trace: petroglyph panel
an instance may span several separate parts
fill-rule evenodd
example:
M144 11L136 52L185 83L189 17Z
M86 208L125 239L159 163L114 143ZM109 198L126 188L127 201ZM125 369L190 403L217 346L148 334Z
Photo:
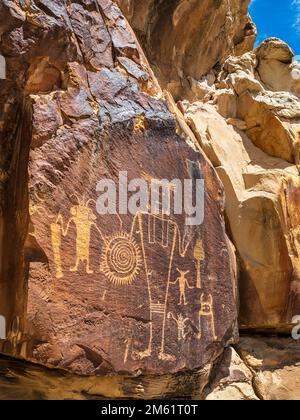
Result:
M169 135L169 129L160 130L161 141L157 142L158 127L153 127L146 135L123 128L122 135L116 127L96 140L79 155L76 165L70 167L63 179L54 187L49 200L48 185L36 183L31 190L31 218L37 243L47 257L47 263L35 262L31 263L30 280L33 290L39 282L48 292L42 310L36 297L30 299L30 322L36 342L44 342L31 348L31 356L41 360L47 359L56 365L69 368L77 372L85 371L94 373L147 371L160 373L180 370L183 366L190 369L198 368L218 352L227 330L231 328L234 337L236 316L229 262L224 251L227 247L219 207L222 203L220 185L211 179L211 169L203 157L178 137ZM119 171L128 171L128 181L137 178L162 180L207 179L204 198L205 222L198 226L186 226L186 215L161 212L153 215L141 210L134 215L98 215L96 207L97 195L96 188L97 182L105 178L113 180L118 184ZM52 318L52 330L45 327L48 318ZM57 348L64 354L63 359Z
M211 362L224 346L235 339L237 313L233 295L234 280L230 262L222 213L224 208L223 188L216 173L201 151L195 152L195 141L182 120L177 126L134 33L113 0L82 0L78 2L47 1L47 7L41 7L39 2L1 2L1 9L4 14L1 43L10 77L2 81L3 135L3 175L0 180L3 203L1 224L3 236L0 296L0 313L6 317L8 341L0 344L1 350L84 375L149 372L163 374L201 367ZM129 180L141 178L148 182L154 179L159 189L161 180L190 179L205 181L205 220L201 226L186 226L186 215L165 211L149 216L144 210L136 214L104 215L97 214L97 184L104 179L116 180L121 171L127 171ZM204 325L199 339L199 319L202 292L205 297L212 295L215 335L210 321ZM178 193L178 185L172 182L169 193Z

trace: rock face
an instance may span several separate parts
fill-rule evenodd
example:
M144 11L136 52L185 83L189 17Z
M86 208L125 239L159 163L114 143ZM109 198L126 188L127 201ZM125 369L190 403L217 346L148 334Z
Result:
M1 355L0 362L0 382L1 400L90 400L117 399L148 399L160 397L165 399L174 398L199 399L203 389L209 378L210 366L202 371L186 372L176 376L172 374L153 376L126 376L122 375L104 376L78 376L60 369L51 369L35 364L21 362Z
M290 89L296 94L300 81L292 83L291 72L293 68L291 52L287 45L274 38L266 41L252 53L247 53L240 57L229 57L224 64L217 83L208 91L205 98L192 104L185 103L183 107L187 121L196 135L205 152L215 167L224 185L226 193L226 215L230 232L240 258L240 328L276 329L290 331L293 316L298 315L300 310L299 267L299 221L297 208L299 204L299 109L300 103L298 97L291 93L278 91L279 86L272 84L272 77L267 71L263 78L258 76L271 60L273 68L277 66L290 77Z
M256 29L248 14L249 0L218 1L212 0L199 1L195 0L118 0L120 6L144 45L149 59L154 68L162 86L167 88L177 98L190 94L191 87L209 74L208 79L215 78L215 73L211 70L222 63L229 54L233 53L239 55L253 48L256 34Z
M245 336L240 338L240 343L236 346L236 350L232 348L227 349L215 368L209 386L204 390L205 400L300 400L299 383L299 370L300 366L299 361L299 342L286 338L262 337L253 337Z
M220 1L118 0L53 0L15 1L2 0L0 7L0 54L5 57L7 78L0 81L0 352L23 359L23 363L6 357L0 358L0 395L4 398L47 399L156 398L233 399L237 400L300 399L297 382L299 363L297 341L267 334L289 334L300 311L300 178L300 70L288 45L272 37L253 50L256 29L247 12L249 0ZM6 339L2 340L2 320L6 320ZM238 344L238 322L243 334Z
M260 399L269 400L300 400L299 383L300 356L299 349L299 341L286 338L278 338L270 337L266 338L244 337L238 346L238 351L244 361L253 373L253 385Z
M251 370L247 366L240 357L233 347L231 347L225 350L219 362L216 366L209 385L205 390L205 400L249 400L254 401L259 399L255 393L253 386L253 378Z
M274 92L278 91L283 92L289 92L296 96L299 98L300 92L300 79L297 72L298 69L297 62L293 61L294 55L293 51L289 47L289 46L278 39L274 38L270 38L259 46L256 51L256 55L258 59L258 65L256 69L258 75L267 89Z
M176 119L168 109L165 101L133 34L115 3L109 0L92 1L83 0L79 2L43 1L19 6L17 2L2 2L2 15L6 17L2 27L1 51L7 56L8 80L1 82L5 94L1 100L4 118L1 144L13 153L15 168L8 170L2 195L4 214L3 222L2 247L6 249L6 266L1 266L1 298L16 294L14 315L2 302L1 309L8 321L8 339L1 344L4 352L85 375L103 375L117 372L163 374L202 368L211 363L228 343L236 341L236 326L235 279L230 258L232 254L222 216L224 203L223 188L215 171L193 139L185 140L176 133ZM132 194L137 188L134 180L141 178L147 188L146 206L132 214L123 209L119 214L100 215L95 209L101 190L98 183L106 179L116 182L118 195L127 187L126 177L131 183L128 199L134 200ZM187 222L187 214L161 209L162 197L159 192L153 202L160 207L156 213L147 215L148 205L153 204L152 189L160 187L163 179L171 181L166 187L169 194L179 192L185 180L206 184L202 197L200 185L196 195L200 219L194 226ZM202 208L205 215L205 224L200 224ZM6 240L9 235L14 244Z

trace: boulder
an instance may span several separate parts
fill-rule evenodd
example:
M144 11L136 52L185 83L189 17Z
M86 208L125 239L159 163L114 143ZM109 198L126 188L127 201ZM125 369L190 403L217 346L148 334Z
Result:
M263 337L265 338L253 337L243 337L238 347L238 351L245 363L253 373L253 385L261 400L300 400L299 383L300 357L299 346L299 342L289 338Z
M4 120L1 126L1 147L6 148L1 158L8 171L3 177L1 226L0 312L6 316L8 328L7 340L1 343L2 352L82 375L141 374L171 374L209 367L227 344L237 341L236 281L234 271L234 253L225 232L223 187L214 169L194 139L179 134L188 129L170 111L135 37L115 2L109 0L66 2L45 0L29 4L4 1L1 7L7 15L6 24L2 29L1 50L7 56L8 80L1 82L1 107ZM124 176L132 184L125 203L135 198L136 180L142 181L147 188L161 187L161 180L168 179L167 193L174 194L186 180L198 185L199 218L195 225L188 224L187 214L162 208L156 213L148 214L151 189L146 190L146 206L132 213L122 209L114 213L115 197L113 189L110 196L111 213L103 214L98 210L102 181L116 182L118 195L127 185ZM158 194L153 203L160 206L162 198ZM201 211L206 215L202 224Z
M214 369L215 374L212 375L212 379L209 384L204 390L205 400L211 401L214 400L239 400L254 401L259 400L253 387L253 377L252 372L246 365L235 350L235 349L231 347L226 349L219 362Z
M236 118L245 122L247 134L255 144L269 155L281 158L295 164L299 164L299 140L298 135L300 128L300 105L299 98L295 94L297 89L290 89L286 86L272 86L267 81L267 74L282 82L283 78L272 70L266 71L266 75L262 78L260 69L267 57L273 57L283 60L277 62L286 67L291 83L293 79L296 87L300 82L292 78L290 64L293 57L291 50L284 42L272 39L267 40L253 52L247 53L240 57L229 57L224 64L213 100L222 116L226 118Z
M300 77L298 76L299 64L294 59L294 53L286 43L276 38L269 38L259 45L255 52L258 59L258 65L256 70L259 77L268 90L291 93L296 96L300 97Z
M215 366L207 386L202 394L204 399L209 400L300 400L299 385L299 373L300 365L299 342L290 338L276 337L242 336L238 345L233 348L228 348Z

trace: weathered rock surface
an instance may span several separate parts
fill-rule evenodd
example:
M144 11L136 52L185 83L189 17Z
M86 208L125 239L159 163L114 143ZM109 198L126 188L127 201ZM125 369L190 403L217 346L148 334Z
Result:
M294 59L294 54L287 44L275 38L271 38L264 42L257 48L256 53L258 60L258 65L256 70L262 82L268 90L284 92L289 92L296 96L300 97L300 77L297 77L298 73L298 66Z
M214 368L207 387L204 389L203 398L207 400L300 400L299 381L300 357L299 342L289 338L248 336L242 336L239 343L235 349L231 348L227 349Z
M220 90L215 94L219 112L224 118L236 118L245 122L245 132L252 141L269 155L281 158L292 163L299 164L299 139L298 135L300 128L300 99L294 94L300 89L300 80L292 79L293 56L287 45L281 41L271 38L263 43L252 53L248 53L240 57L231 57L227 59L220 77ZM276 66L286 71L288 80L285 85L273 82L270 78L283 81L283 77L276 70ZM274 70L262 72L272 57ZM289 56L284 58L288 52Z
M2 35L0 48L7 59L8 80L1 82L2 90L1 105L3 118L1 144L6 153L1 155L4 165L16 165L8 169L1 196L4 216L0 247L6 252L1 268L1 309L8 322L8 340L1 344L4 352L84 375L101 375L119 373L139 374L143 372L154 374L178 373L209 366L228 344L234 342L237 336L235 290L235 281L230 248L222 215L224 204L223 188L214 169L191 138L188 142L176 134L176 120L161 97L161 93L133 34L115 3L109 0L83 0L78 2L50 1L23 3L3 1L2 7ZM96 211L96 184L105 178L118 182L120 171L127 171L128 181L143 177L146 184L152 179L205 180L204 202L205 224L198 226L187 226L185 215L163 212L150 216L141 210L133 216L128 214L100 216Z
M215 367L209 384L205 390L204 394L206 400L260 400L255 393L252 382L253 380L252 372L245 364L234 349L231 347L225 350L219 362Z
M286 338L272 337L242 336L237 346L227 348L214 366L209 365L205 370L181 373L176 375L142 376L135 377L122 375L94 377L82 377L60 370L48 368L3 357L0 358L0 399L51 400L99 400L110 398L115 399L124 398L147 399L159 397L163 399L176 398L211 400L300 400L299 383L300 356L299 347L299 342Z
M265 400L300 400L300 355L299 342L289 338L261 337L242 337L240 343L237 347L239 353L241 357L253 373L253 385L259 398Z
M83 377L58 369L50 369L39 365L0 356L0 400L92 400L115 399L150 399L154 398L171 399L179 398L194 399L200 399L203 388L208 382L210 367L199 371L181 373L176 375L140 376L135 377L118 375L110 376L97 376Z
M0 351L23 360L0 358L0 398L20 399L185 398L239 400L300 399L298 382L300 358L297 341L280 337L243 337L237 345L237 310L241 328L253 333L290 333L294 316L300 314L300 180L300 79L298 66L288 45L275 38L268 39L252 52L256 29L247 12L249 0L219 1L115 0L38 0L26 2L2 0L0 7L0 52L6 58L7 80L0 80L0 312L7 320L7 339L0 341ZM168 192L173 195L179 189L174 180L205 180L205 191L203 203L205 220L201 226L188 226L184 215L162 211L153 216L139 210L136 214L100 215L96 210L98 181L109 179L118 184L120 172L126 175L129 182L140 177L148 188L151 180L172 179ZM155 77L135 35L142 43L159 83ZM118 3L136 35L118 8Z
M215 74L212 70L220 65L231 53L239 55L253 48L256 35L256 29L248 14L249 0L223 0L219 1L209 0L202 1L194 0L117 0L143 44L149 59L154 68L162 86L167 88L177 98L187 95L191 95L191 87L196 86L202 82L209 83L211 77L215 80Z
M226 193L226 215L230 232L238 253L240 262L240 279L239 283L240 305L240 327L245 328L274 329L290 331L293 316L298 315L300 310L299 244L299 223L298 213L300 187L299 180L299 112L300 102L298 98L287 92L270 91L257 76L258 63L262 64L262 57L268 56L283 60L285 52L290 52L286 44L273 39L262 44L257 50L239 57L230 57L226 61L217 83L207 96L206 102L183 103L181 107L190 126L196 135L205 152L215 167L224 185ZM285 66L290 67L291 55Z

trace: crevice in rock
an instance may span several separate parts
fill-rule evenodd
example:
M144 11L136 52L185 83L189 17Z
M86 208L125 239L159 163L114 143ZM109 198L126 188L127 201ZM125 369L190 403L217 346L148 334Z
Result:
M24 258L24 247L29 225L28 179L28 166L31 135L32 108L30 101L20 96L18 100L15 104L17 110L15 114L15 118L11 115L17 129L12 147L13 151L10 162L10 175L5 186L3 193L4 197L3 220L3 237L0 238L2 251L1 256L1 260L0 273L2 285L2 292L0 295L0 301L3 314L6 318L8 329L8 341L2 343L2 347L7 351L13 346L12 341L19 333L25 331L28 286L26 277L28 270L28 264ZM17 332L11 330L17 322ZM17 351L14 347L13 352Z
M251 373L252 375L252 388L256 395L259 400L265 400L265 398L260 391L257 385L256 380L256 373L254 369L250 366L243 354L240 350L238 346L238 345L233 346L233 347L243 362L247 367Z

